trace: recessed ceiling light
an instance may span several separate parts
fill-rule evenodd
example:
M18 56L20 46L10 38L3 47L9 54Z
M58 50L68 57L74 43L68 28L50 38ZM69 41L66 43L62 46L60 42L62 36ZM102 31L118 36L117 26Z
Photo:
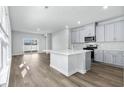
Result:
M108 6L103 6L103 9L108 9Z
M76 23L81 24L81 22L79 21Z

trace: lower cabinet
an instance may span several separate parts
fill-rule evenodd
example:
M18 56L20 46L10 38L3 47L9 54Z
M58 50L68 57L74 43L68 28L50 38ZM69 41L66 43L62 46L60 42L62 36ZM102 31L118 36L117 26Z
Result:
M120 51L115 51L111 50L113 51L109 50L95 50L94 55L95 56L94 60L96 61L105 63L115 65L122 67L124 67L124 52Z
M101 62L105 61L103 59L103 50L95 50L94 55L95 62L96 61Z
M113 56L111 52L112 51L104 51L104 63L113 64L114 62Z
M119 52L115 54L114 57L114 64L116 65L123 66L124 68L124 53L123 52Z

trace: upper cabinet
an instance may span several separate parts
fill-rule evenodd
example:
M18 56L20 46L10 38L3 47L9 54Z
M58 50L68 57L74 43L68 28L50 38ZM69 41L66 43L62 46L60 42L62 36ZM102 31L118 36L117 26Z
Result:
M80 41L79 37L80 33L80 31L72 31L71 34L71 39L72 43L79 43Z
M86 35L87 37L91 36L95 36L95 22L94 24L90 24L86 26L87 34Z
M94 36L95 36L95 24L88 24L90 25L86 25L78 28L72 29L71 35L71 39L72 43L84 43L85 42L84 39L85 37Z
M124 41L124 21L118 21L120 22L116 22L115 25L115 41Z
M111 24L105 24L105 41L114 41L115 39L114 34L114 29L115 31L114 27L115 29L115 24L113 23L109 23Z
M104 42L104 25L97 25L96 28L96 41L99 42Z
M96 36L96 42L117 42L124 41L124 35L123 37L124 33L124 17L120 17L120 18L115 19L102 22L97 23L97 25L94 24L96 23L86 25L81 27L75 28L73 30L71 36L72 34L71 38L72 37L71 39L72 43L82 43L86 42L84 40L85 37Z
M123 37L124 33L124 19L119 19L119 20L107 22L102 23L98 23L98 25L96 27L96 41L99 42L115 42L116 40L116 42L123 41L124 41L124 35Z

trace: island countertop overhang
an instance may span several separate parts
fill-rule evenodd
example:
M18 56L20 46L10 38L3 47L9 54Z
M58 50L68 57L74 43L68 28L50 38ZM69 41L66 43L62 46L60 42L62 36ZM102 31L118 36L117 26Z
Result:
M84 53L93 51L91 50L51 50L50 53L60 54L63 55L68 55L66 56L72 55Z

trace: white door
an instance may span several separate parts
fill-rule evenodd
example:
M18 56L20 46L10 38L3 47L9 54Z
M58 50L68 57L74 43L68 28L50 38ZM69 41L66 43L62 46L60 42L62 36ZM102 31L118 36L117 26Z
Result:
M105 24L105 41L114 41L114 32L115 28L114 30L115 24L113 23L109 24Z
M104 25L99 25L97 26L96 27L96 41L99 42L103 42L104 40Z
M115 24L115 35L116 41L124 41L124 21L120 21L116 23Z

